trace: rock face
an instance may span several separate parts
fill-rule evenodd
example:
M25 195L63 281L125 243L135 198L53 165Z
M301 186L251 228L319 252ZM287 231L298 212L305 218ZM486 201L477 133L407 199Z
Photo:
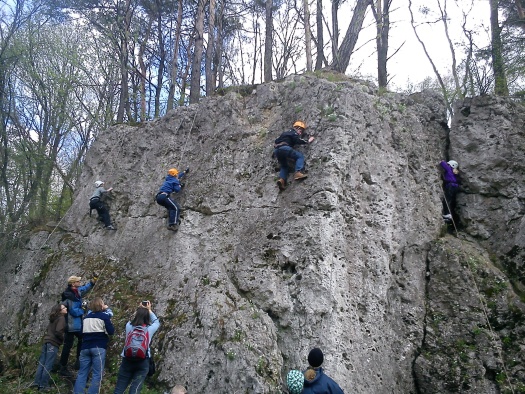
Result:
M169 385L181 383L194 393L277 393L286 390L282 381L289 369L306 368L309 349L320 346L325 354L324 370L348 393L495 393L523 382L523 304L519 298L522 276L508 279L506 268L523 269L523 161L518 161L524 147L522 107L492 98L473 99L468 110L453 121L450 136L443 101L431 91L414 95L380 94L373 86L328 74L296 76L256 87L242 94L234 91L170 112L164 118L139 126L117 125L100 136L89 152L75 202L61 222L25 238L0 268L4 315L9 310L0 333L6 343L31 344L38 341L48 308L57 300L69 275L88 276L97 271L101 277L92 295L102 296L114 311L118 334L109 349L115 360L123 343L123 326L141 299L150 299L163 324L154 342L160 381ZM272 151L274 139L297 119L305 120L315 141L304 149L309 177L279 193ZM441 217L441 182L436 164L449 154L460 162L466 189L458 198L463 230L457 238L445 234ZM177 234L166 230L166 212L153 199L169 167L191 168L182 193L176 197L184 208L182 224ZM87 202L98 178L114 189L110 213L119 230L107 233L88 213ZM506 127L504 143L483 130ZM487 116L493 109L490 99L498 104L497 116Z

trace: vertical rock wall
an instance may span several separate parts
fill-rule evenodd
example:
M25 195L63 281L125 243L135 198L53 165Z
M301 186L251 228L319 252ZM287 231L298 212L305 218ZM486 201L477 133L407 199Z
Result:
M308 351L316 345L325 351L325 370L349 393L424 393L421 376L434 375L425 368L436 359L424 360L420 350L428 344L429 273L436 253L434 243L442 233L439 173L435 165L444 157L448 133L443 102L431 91L409 96L379 92L365 83L328 74L323 76L296 76L221 97L207 98L200 104L174 110L161 119L137 127L117 125L100 136L90 149L74 205L48 240L51 227L35 234L18 255L19 262L2 265L3 276L13 281L2 293L11 309L19 312L8 317L2 332L5 341L37 342L46 311L65 285L66 276L98 271L101 278L95 291L111 305L121 329L109 350L116 358L123 341L123 325L138 301L149 298L164 324L154 340L160 381L185 384L192 393L275 393L282 389L283 377L290 368L305 368ZM305 120L316 141L304 149L309 179L293 183L282 193L277 192L275 164L271 157L273 140L297 119ZM153 199L169 167L191 168L184 191L176 197L184 208L182 224L178 234L165 230L165 209L155 204ZM87 201L98 178L115 190L110 212L119 230L107 233L87 212ZM465 196L461 197L461 208L467 218ZM427 387L443 387L430 379Z

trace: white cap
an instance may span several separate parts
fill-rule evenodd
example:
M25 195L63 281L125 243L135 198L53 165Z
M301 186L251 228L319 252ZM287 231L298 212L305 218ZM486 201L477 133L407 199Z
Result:
M94 183L95 187L99 187L103 185L105 183L102 181L98 180Z

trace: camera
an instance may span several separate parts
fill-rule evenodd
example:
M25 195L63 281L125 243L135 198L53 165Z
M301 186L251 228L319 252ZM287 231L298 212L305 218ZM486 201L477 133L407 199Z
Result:
M149 301L145 300L147 301L142 301L142 305L145 306L147 306Z

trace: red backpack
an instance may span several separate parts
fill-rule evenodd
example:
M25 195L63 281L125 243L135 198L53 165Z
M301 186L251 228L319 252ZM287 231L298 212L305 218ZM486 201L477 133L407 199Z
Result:
M127 335L125 344L124 349L124 357L130 359L141 360L147 358L149 345L149 335L146 324L139 326L134 326L132 330Z

